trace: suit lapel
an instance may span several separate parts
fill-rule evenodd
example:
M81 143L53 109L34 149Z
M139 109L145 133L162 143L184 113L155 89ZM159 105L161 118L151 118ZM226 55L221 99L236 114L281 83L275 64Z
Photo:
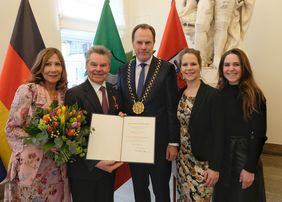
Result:
M157 58L153 56L149 69L144 86L142 94L143 92L144 94L145 89L147 88L149 84L152 79L154 72L156 71L158 60ZM153 85L150 90L146 100L145 99L145 103L149 101L152 97L154 95L155 97L154 90L159 87L158 86L160 79L162 79L161 76L161 71L159 71L157 76L156 77L154 83L153 81Z
M84 96L86 100L90 103L89 106L89 107L91 110L91 112L103 113L103 111L98 97L95 91L92 86L88 80L89 79L87 79L84 84L86 84L83 86L84 90L85 96Z
M189 124L191 124L193 120L195 113L196 115L198 111L201 105L201 104L204 100L206 89L206 88L205 84L201 81L201 84L197 93L194 104L192 110L190 118Z
M119 107L117 102L118 102L117 98L113 91L112 87L110 87L107 83L107 91L109 106L109 114L116 114L116 111L118 110L118 106Z
M138 97L136 91L135 77L135 73L136 67L135 69L136 65L136 60L132 61L130 68L130 81L132 89L132 91L136 99Z
M153 74L155 71L157 64L157 59L154 57L153 57L150 65L148 73L146 79L143 89L142 94L143 94L145 89L147 88L149 83L152 78ZM157 76L156 80L158 78Z

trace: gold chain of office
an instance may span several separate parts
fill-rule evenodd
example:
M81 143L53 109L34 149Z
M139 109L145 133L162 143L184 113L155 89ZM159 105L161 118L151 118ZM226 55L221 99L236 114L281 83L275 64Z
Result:
M132 109L135 114L139 114L143 113L144 109L144 103L148 96L151 91L153 85L155 80L156 80L157 75L160 69L161 64L161 60L159 59L158 58L157 66L148 85L143 94L140 100L138 100L138 98L134 96L130 80L131 71L130 70L131 64L133 60L130 61L128 65L127 74L127 80L129 92L132 100L134 104L133 103Z

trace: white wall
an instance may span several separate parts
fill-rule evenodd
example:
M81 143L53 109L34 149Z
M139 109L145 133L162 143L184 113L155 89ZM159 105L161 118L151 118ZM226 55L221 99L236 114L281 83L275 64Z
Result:
M133 0L135 1L129 0L124 0L124 2L127 8L126 11L129 11L125 14L125 18L127 22L127 33L125 37L126 37L125 49L128 50L132 49L131 42L131 32L135 25L142 23L146 23L152 25L156 30L156 39L155 50L159 47L166 22L170 8L171 1L169 0Z
M126 11L125 16L126 26L126 32L124 38L122 39L124 47L126 52L132 50L131 39L131 31L137 24L142 23L146 23L151 25L155 28L156 32L156 37L155 50L158 49L161 41L163 32L165 28L167 18L170 10L171 0L133 0L135 1L129 0L124 0L124 10ZM176 0L176 6L180 8L183 0Z
M280 107L282 103L282 62L281 58L282 36L282 22L281 24L282 14L280 11L282 7L282 1L274 0L270 0L266 1L258 0L255 7L253 16L250 27L247 33L245 42L246 48L254 70L256 80L266 95L268 102L268 143L282 144L282 123L281 119L282 111L282 107ZM134 26L139 23L148 23L155 27L157 32L155 49L158 49L166 22L170 8L171 0L124 0L125 20L126 25L123 31L123 36L122 40L126 51L131 50L131 31ZM60 49L60 35L58 29L56 0L29 0L46 46L54 46ZM0 24L1 28L0 43L0 69L2 66L11 34L19 4L19 0L12 0L8 1L0 0ZM181 7L182 0L176 0L177 8Z
M256 3L252 20L245 40L246 50L250 58L251 63L253 67L255 78L267 97L268 115L268 142L271 143L282 144L282 122L280 117L282 116L282 107L279 106L282 104L282 60L280 60L282 51L281 52L282 42L282 24L280 21L282 18L282 13L278 10L282 8L282 1L273 0L263 1L258 0ZM129 10L126 17L127 21L128 31L126 36L129 37L127 40L126 47L131 47L130 38L131 30L136 24L144 22L148 23L154 26L157 32L155 49L158 49L169 11L171 0L125 0ZM182 0L176 0L177 8L180 9L181 7Z
M282 100L282 57L281 53L282 43L282 22L281 24L282 15L281 11L282 5L282 1L274 0L270 0L266 1L262 0L257 0L251 24L247 34L245 42L254 72L256 80L264 92L267 98L268 116L268 142L271 143L282 144L282 106L281 108Z

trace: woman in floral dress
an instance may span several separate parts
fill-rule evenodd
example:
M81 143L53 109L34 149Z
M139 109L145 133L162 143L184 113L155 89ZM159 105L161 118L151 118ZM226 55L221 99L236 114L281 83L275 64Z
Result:
M39 53L31 70L32 77L30 81L20 86L15 95L10 111L6 128L6 132L8 141L12 150L12 154L10 159L5 186L4 202L12 201L15 202L22 201L43 202L66 202L70 201L70 195L68 181L66 174L66 165L57 166L53 160L44 154L41 147L31 144L27 145L23 143L24 139L29 136L23 129L28 123L36 109L37 108L47 108L55 100L62 104L64 97L67 86L67 79L65 65L63 57L60 51L54 48L46 48Z
M222 101L218 90L207 85L200 80L201 62L200 52L194 49L187 48L182 51L180 55L180 60L181 72L185 81L188 86L180 91L180 97L177 115L181 126L180 131L181 141L178 159L177 160L177 169L178 173L177 177L178 201L186 202L191 201L203 202L210 201L213 192L213 188L219 177L219 171L223 146L223 113L221 109L221 105Z

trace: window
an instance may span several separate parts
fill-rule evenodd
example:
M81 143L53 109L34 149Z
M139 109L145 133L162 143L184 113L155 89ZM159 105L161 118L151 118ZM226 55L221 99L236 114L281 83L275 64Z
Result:
M85 53L91 46L93 42L93 33L86 32L74 30L70 30L65 29L61 30L61 44L62 48L61 49L66 63L66 67L68 76L68 82L69 82L68 86L69 88L74 86L84 81L85 79Z
M66 64L69 85L68 83L69 88L81 83L85 80L85 52L92 46L96 30L100 17L104 1L98 0L59 0L59 14L60 18L61 38L61 48ZM110 4L116 23L118 27L123 27L125 23L124 24L123 4L123 0L111 0Z

